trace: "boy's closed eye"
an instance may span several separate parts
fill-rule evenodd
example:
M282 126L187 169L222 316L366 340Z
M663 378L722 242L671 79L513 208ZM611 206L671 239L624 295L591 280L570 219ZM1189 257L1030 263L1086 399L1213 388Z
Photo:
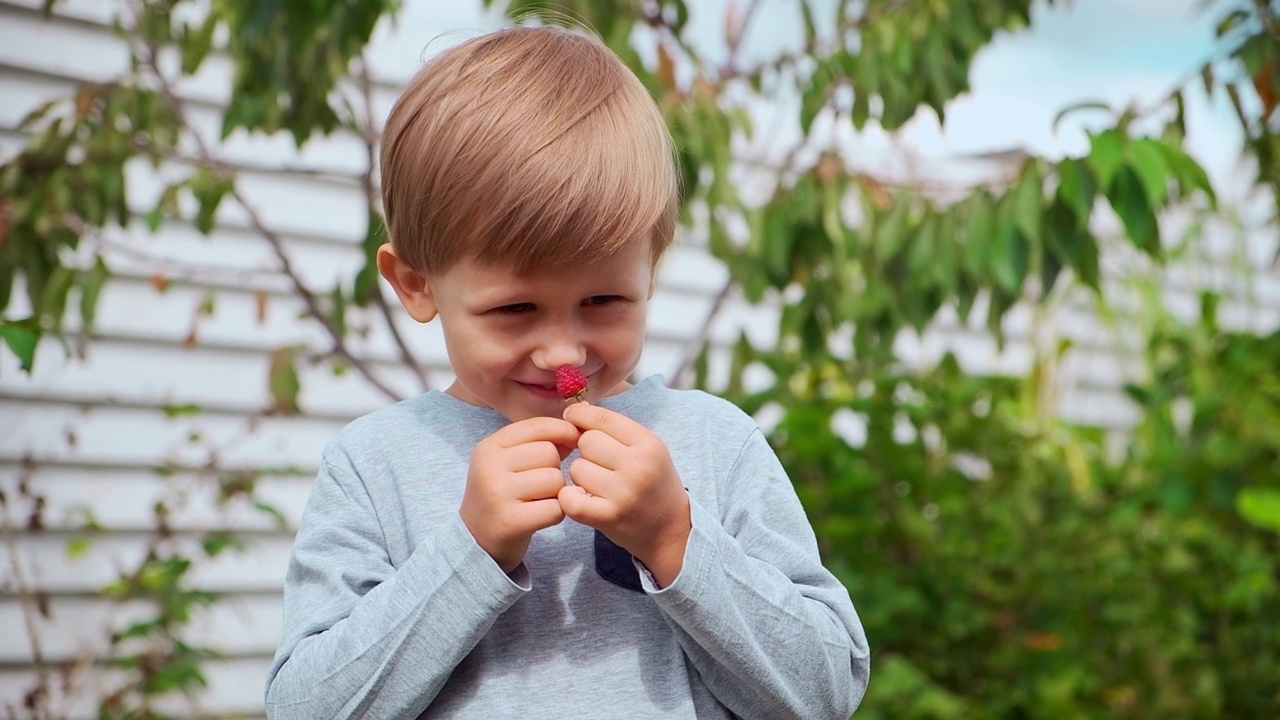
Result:
M511 314L511 315L528 313L534 310L534 305L531 303L513 303L494 308L493 312L501 314Z
M493 312L504 315L518 315L533 312L536 308L533 303L523 302L525 303L512 303L494 308ZM586 298L582 303L585 307L604 307L623 301L624 297L617 295L598 295Z

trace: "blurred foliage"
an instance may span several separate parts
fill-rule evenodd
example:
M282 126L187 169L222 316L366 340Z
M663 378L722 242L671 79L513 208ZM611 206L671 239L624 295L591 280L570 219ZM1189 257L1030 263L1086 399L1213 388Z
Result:
M676 139L685 187L684 221L731 270L726 294L781 308L773 342L761 347L744 335L727 354L709 345L691 354L687 377L755 412L775 414L770 436L811 516L827 561L849 588L873 643L873 679L860 718L1270 717L1280 713L1280 631L1272 621L1280 592L1280 334L1260 336L1221 327L1218 295L1205 292L1198 321L1174 316L1156 296L1123 320L1146 372L1125 390L1137 421L1120 437L1059 420L1056 370L1071 347L1039 332L1064 299L1084 296L1104 316L1126 292L1125 278L1107 277L1102 260L1111 252L1138 256L1158 274L1172 244L1158 219L1176 207L1209 216L1225 212L1204 170L1185 150L1187 92L1225 97L1237 116L1258 187L1273 202L1280 193L1276 112L1280 99L1277 8L1265 1L1209 0L1199 8L1217 21L1218 49L1152 106L1113 108L1086 103L1062 112L1093 111L1085 152L1060 159L1015 153L1002 176L964 188L902 182L856 166L836 150L841 129L899 131L921 112L945 120L948 103L967 91L972 59L999 34L1023 30L1034 18L1029 0L803 1L793 5L804 34L799 47L761 59L750 38L762 31L756 1L730 2L716 48L693 36L688 0L511 1L504 11L523 22L572 20L593 28L632 66L662 105ZM374 192L356 282L315 290L299 280L277 238L238 191L235 173L188 122L179 83L216 52L234 66L220 133L287 133L301 146L319 133L350 132L375 143L362 51L376 23L397 10L394 1L166 0L135 4L118 28L133 52L130 70L114 82L93 84L31 113L26 148L0 166L0 337L29 371L42 334L91 336L97 298L112 275L96 237L106 228L186 222L209 234L224 202L243 208L333 348L283 347L271 353L266 374L271 414L300 414L298 362L312 352L358 372L380 388L378 375L345 350L348 308L380 301L371 257L382 238ZM182 628L196 610L218 600L190 588L190 563L237 546L235 537L215 533L196 554L163 547L106 591L109 597L154 599L156 617L125 630L111 658L132 680L101 702L103 718L155 718L155 698L201 690L206 652L184 644ZM1031 310L1035 358L1026 376L973 375L950 354L934 364L905 363L896 348L950 316L1002 343L1013 309ZM805 143L775 164L744 163L741 149L762 136L749 109L762 98L776 98ZM148 208L127 203L130 163L183 170ZM220 486L253 501L255 473L223 475ZM743 175L769 180L765 199L745 194ZM1117 234L1100 233L1099 215L1114 217ZM157 538L167 539L167 522L157 512Z

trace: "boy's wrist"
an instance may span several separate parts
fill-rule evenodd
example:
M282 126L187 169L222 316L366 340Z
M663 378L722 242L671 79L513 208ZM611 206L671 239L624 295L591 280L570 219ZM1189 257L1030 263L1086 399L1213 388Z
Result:
M676 580L683 569L684 559L692 530L691 509L686 496L683 512L676 515L681 519L658 536L658 542L642 556L636 555L637 560L648 570L658 588L666 588Z

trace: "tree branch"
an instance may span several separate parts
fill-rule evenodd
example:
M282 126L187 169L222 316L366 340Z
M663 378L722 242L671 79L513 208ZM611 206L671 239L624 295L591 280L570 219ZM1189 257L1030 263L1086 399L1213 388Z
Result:
M712 305L698 332L687 341L684 346L681 359L672 375L674 385L681 386L687 383L686 377L695 359L705 344L711 328L729 299L732 295L736 285L732 275L725 283L713 300Z
M295 292L307 307L308 313L321 325L333 341L331 353L341 358L360 373L380 392L393 402L403 399L400 394L382 381L368 364L350 350L343 335L333 321L325 312L317 295L308 288L294 268L280 235L265 224L260 214L233 182L229 194L245 211L252 228L270 244L280 264L280 270L289 280ZM215 168L219 166L219 161L201 135L188 120L183 102L176 93L171 82L159 65L157 47L148 43L137 43L130 37L130 44L135 46L135 53L141 47L140 58L158 85L159 92L174 114L182 128L188 132L195 144L199 161L204 165Z
M37 720L50 716L48 712L52 687L48 665L44 657L37 619L41 602L38 592L26 576L13 523L8 510L9 504L6 490L0 487L0 531L10 558L10 565L25 628L27 632L33 668L36 674L36 686L29 697L29 708ZM30 472L29 465L24 468L24 478L19 481L20 486L26 482L25 477Z

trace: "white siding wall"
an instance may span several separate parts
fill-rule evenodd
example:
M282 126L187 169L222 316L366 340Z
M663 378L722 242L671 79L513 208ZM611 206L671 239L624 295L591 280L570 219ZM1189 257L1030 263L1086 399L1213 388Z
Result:
M17 594L19 579L51 593L49 613L38 621L39 646L47 662L71 661L104 642L104 631L140 609L110 606L94 593L143 552L158 499L172 504L180 542L194 542L203 531L224 526L245 532L251 547L201 566L197 581L230 597L197 622L193 639L222 653L207 669L211 688L195 702L201 714L260 716L262 683L279 630L279 593L291 537L243 502L218 507L214 479L195 470L214 459L224 468L275 468L261 479L260 494L295 524L323 446L349 419L383 405L386 400L353 372L336 378L327 366L304 367L301 417L264 417L270 351L294 343L326 344L314 324L296 321L302 305L291 297L268 248L239 211L227 210L212 237L201 236L190 224L170 223L155 237L140 229L111 233L111 265L118 274L101 299L96 337L70 358L52 341L41 346L34 375L26 377L8 351L0 351L0 488L8 498L8 521L23 528L36 494L46 498L44 532L16 532L0 554L0 706L19 706L33 680L32 647ZM272 229L281 233L304 279L323 291L355 274L365 220L360 175L366 171L363 146L352 136L318 140L298 154L288 139L234 139L219 152L244 168L238 182ZM68 0L51 21L33 10L38 0L0 0L0 153L10 155L26 142L15 126L27 110L43 100L68 94L83 79L106 79L123 68L127 57L108 27L116 2ZM1073 419L1119 429L1133 416L1116 389L1139 369L1114 351L1116 335L1077 302L1052 318L1058 333L1079 344L1064 365L1064 413ZM639 371L671 373L698 332L727 273L687 237L666 262L652 314L651 339ZM929 362L951 347L973 371L1025 371L1034 319L1022 312L1009 321L1013 339L1002 353L984 333L953 328L901 343L904 356ZM418 47L456 21L439 9L420 39L381 34L377 99L382 116L411 65L403 48ZM224 100L228 66L216 57L184 91L194 102L196 121L215 138L217 104ZM379 330L352 344L401 393L414 393L418 382L400 365L389 333ZM726 346L744 326L759 340L769 343L773 312L731 304L711 331ZM400 326L439 387L450 379L437 326ZM1280 282L1271 274L1257 285L1262 303L1239 321L1263 329L1279 324ZM66 550L82 526L84 506L92 507L102 530L79 556ZM140 168L133 178L135 207L144 213L160 189L155 176ZM1174 283L1175 296L1187 299L1217 264ZM67 700L77 717L92 717L95 694L91 689ZM157 408L190 403L203 407L200 414L168 418ZM217 294L214 314L200 317L198 310L210 290ZM174 281L166 292L158 292L151 279L159 271ZM156 472L171 464L191 469L171 473ZM420 16L405 31L424 29ZM478 12L458 21L474 25Z

